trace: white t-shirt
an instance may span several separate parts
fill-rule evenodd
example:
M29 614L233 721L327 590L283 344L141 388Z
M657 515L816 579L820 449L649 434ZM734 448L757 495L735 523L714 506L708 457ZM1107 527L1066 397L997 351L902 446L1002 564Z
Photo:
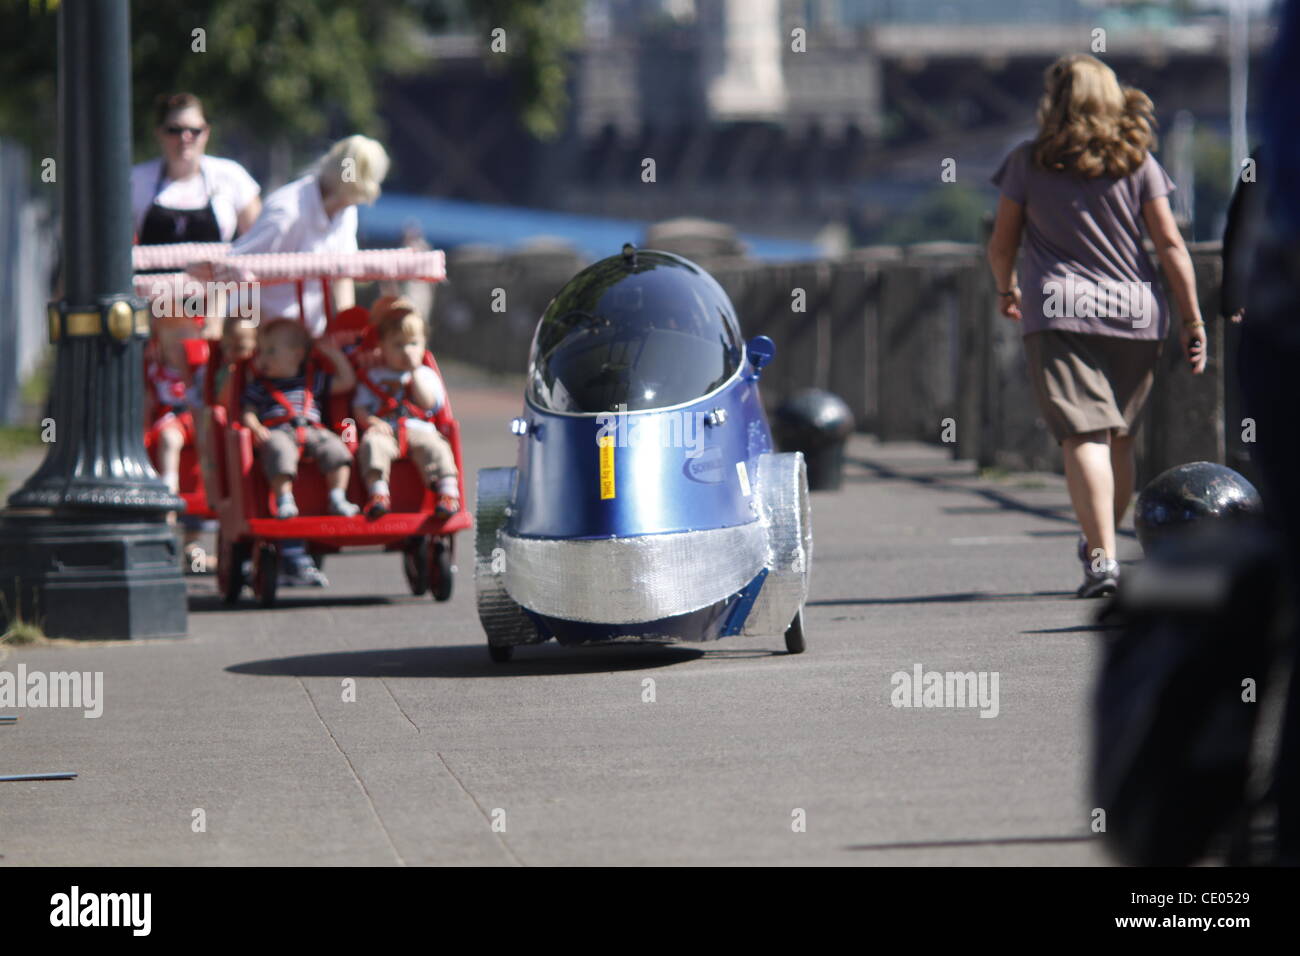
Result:
M212 202L222 240L228 242L235 236L238 215L261 191L260 186L238 162L224 158L204 156L200 160L200 173L184 180L175 181L164 178L156 196L154 190L158 186L162 159L155 159L133 166L131 181L133 221L136 234L140 232L148 209L155 201L170 209L199 209Z
M414 379L418 379L421 386L435 397L431 409L435 413L441 409L445 401L445 388L439 376L429 366L421 366L413 371L398 371L382 365L367 370L366 374L375 385L389 396L399 398ZM372 415L378 414L381 406L380 399L362 380L357 389L353 403ZM407 428L436 429L432 422L408 417ZM400 407L387 419L390 425L395 425L399 413L406 414L409 410Z
M251 229L232 246L231 253L238 254L291 252L356 252L358 219L355 205L346 207L330 219L326 215L317 179L312 173L278 189L265 199L261 215ZM300 317L295 283L276 283L261 286L258 321L275 317ZM312 336L320 336L325 329L322 289L319 279L304 282L303 306L305 310L304 322Z

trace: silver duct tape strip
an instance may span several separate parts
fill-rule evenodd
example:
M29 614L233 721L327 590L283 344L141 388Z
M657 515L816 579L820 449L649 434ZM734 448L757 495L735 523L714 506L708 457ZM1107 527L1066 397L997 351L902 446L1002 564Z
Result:
M501 646L541 642L542 638L532 620L507 593L504 587L505 556L498 541L498 533L508 520L516 469L512 467L480 469L478 473L475 524L475 579L479 617L490 644Z
M765 455L759 459L756 491L763 519L768 526L771 551L767 576L742 630L745 636L763 636L783 634L806 599L812 558L811 511L803 455L797 452Z
M652 621L704 608L739 591L766 565L768 558L767 530L760 521L729 528L594 540L559 540L520 538L502 532L498 538L505 553L504 589L517 603L541 615L573 621L622 624Z

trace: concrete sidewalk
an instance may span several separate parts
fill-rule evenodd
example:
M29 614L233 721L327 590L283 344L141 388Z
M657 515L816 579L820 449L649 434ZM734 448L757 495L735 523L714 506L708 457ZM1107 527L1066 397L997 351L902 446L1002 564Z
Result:
M1086 864L1106 861L1091 833L1086 792L1087 706L1100 637L1089 622L1097 604L1072 599L1079 575L1065 490L1055 475L988 481L934 447L880 444L856 436L844 489L814 496L815 553L805 655L786 657L780 636L668 648L525 648L506 666L489 662L474 610L470 535L458 538L460 577L449 605L408 595L396 556L365 552L332 557L328 591L284 591L276 609L224 608L211 578L193 578L189 640L94 647L70 642L9 649L0 669L103 671L104 716L92 720L71 709L22 710L19 724L0 728L0 773L73 770L76 781L0 784L0 862L8 864ZM452 396L464 429L467 469L514 462L508 419L520 409L519 392L452 374ZM999 714L986 720L973 709L895 708L891 674L924 670L999 673ZM806 814L806 832L792 832L795 811ZM646 679L654 680L655 703L642 702ZM344 701L347 680L355 681L355 702ZM207 832L194 832L201 809Z

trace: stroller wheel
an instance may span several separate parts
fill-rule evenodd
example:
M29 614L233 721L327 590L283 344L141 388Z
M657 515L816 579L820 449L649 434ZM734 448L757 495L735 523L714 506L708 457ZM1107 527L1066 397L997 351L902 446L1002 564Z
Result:
M403 551L403 568L411 593L417 596L423 595L429 588L429 570L426 539L418 538L409 541Z
M434 600L438 602L445 602L452 596L454 581L454 568L452 562L452 547L449 539L433 538L431 546L431 559L429 563L430 577L430 584Z
M510 645L497 645L489 644L488 649L491 660L496 663L507 663L512 659L514 647Z
M253 583L255 594L262 608L274 607L279 579L279 554L274 546L264 544L257 549L253 572Z
M805 644L803 624L803 611L801 607L785 632L785 641L787 652L791 654L799 654L805 650Z
M250 545L246 542L228 542L220 539L218 547L218 558L217 571L219 592L227 606L236 604L245 583L244 565L250 558Z

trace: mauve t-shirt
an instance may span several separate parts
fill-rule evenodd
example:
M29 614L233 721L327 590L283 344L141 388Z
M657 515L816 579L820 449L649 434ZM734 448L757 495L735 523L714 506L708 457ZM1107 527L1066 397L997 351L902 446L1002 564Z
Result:
M1161 291L1156 266L1143 247L1142 204L1173 192L1174 183L1150 153L1140 167L1125 178L1098 177L1090 179L1077 174L1044 170L1033 163L1032 142L1026 140L1010 153L992 179L1003 195L1025 207L1024 246L1019 284L1021 289L1022 335L1050 329L1146 340L1166 338L1170 311Z

